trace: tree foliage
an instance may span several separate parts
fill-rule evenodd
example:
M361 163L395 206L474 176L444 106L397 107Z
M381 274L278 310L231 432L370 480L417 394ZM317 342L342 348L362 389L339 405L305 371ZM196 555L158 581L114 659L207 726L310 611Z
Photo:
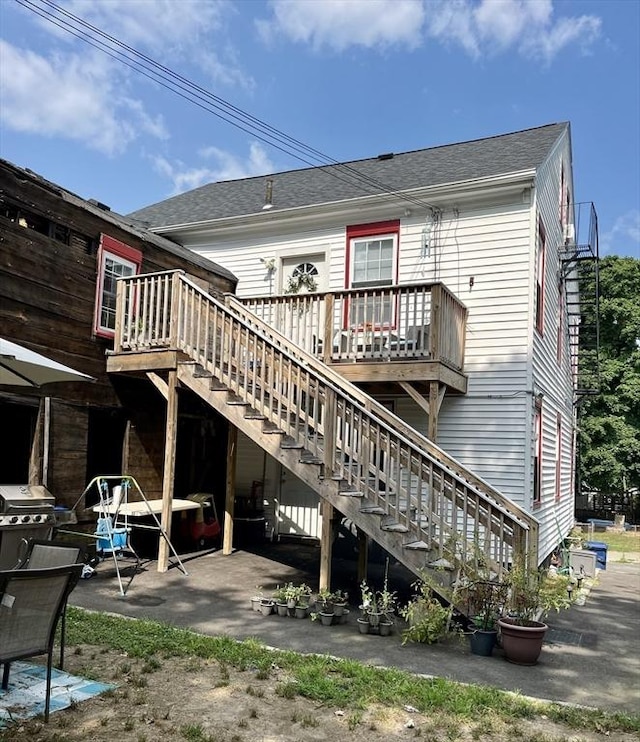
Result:
M585 398L581 403L579 414L580 480L583 487L609 494L622 495L640 487L640 260L628 257L609 256L600 261L600 392L595 396Z

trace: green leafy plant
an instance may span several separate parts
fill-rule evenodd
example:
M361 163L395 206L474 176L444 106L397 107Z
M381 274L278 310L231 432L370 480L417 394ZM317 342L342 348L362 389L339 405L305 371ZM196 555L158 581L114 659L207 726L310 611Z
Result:
M346 605L349 597L347 591L337 590L330 594L329 600L335 604Z
M452 606L443 606L437 599L431 587L425 579L419 579L413 584L414 596L400 611L400 615L404 618L408 625L402 632L402 644L409 642L434 643L445 636L449 631L453 609Z
M505 608L508 617L512 619L515 624L523 626L531 626L548 615L552 611L559 611L570 607L573 601L568 589L571 578L547 570L527 568L525 560L516 560L504 580L507 587L507 594Z
M396 608L397 597L395 591L389 590L388 583L388 578L389 558L386 559L383 589L379 591L376 596L377 607L379 611L385 615L388 621L392 620L392 616Z
M508 592L507 584L486 580L466 581L456 589L460 598L459 604L465 606L467 615L471 617L475 628L485 631L494 629L506 603Z
M360 585L361 595L361 600L360 609L364 618L373 612L374 613L378 611L377 604L377 596L374 590L368 586L367 582L363 580Z

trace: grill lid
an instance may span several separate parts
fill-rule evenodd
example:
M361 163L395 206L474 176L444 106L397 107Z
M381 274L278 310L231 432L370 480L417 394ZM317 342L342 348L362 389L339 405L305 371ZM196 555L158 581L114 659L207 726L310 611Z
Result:
M45 510L52 510L55 504L55 499L45 486L41 485L0 485L0 513L5 513L9 511L13 508L19 509L27 507L30 508L39 508Z

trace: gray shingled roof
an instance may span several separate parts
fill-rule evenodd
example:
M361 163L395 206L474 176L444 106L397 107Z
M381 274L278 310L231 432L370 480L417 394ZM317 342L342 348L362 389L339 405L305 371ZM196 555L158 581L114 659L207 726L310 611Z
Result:
M302 169L238 180L211 183L133 212L128 216L154 228L259 213L265 203L266 183L269 178L273 181L273 209L302 207L334 202L382 193L386 190L397 191L484 178L538 167L548 155L552 146L569 127L569 123L557 123L513 133L476 140L398 154L382 159L378 157L330 166ZM348 173L350 168L384 186L359 182Z

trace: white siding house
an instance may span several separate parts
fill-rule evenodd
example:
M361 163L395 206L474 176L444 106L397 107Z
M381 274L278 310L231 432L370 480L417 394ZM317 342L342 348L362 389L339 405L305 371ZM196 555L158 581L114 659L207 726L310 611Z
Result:
M562 123L460 144L380 157L348 164L370 178L349 187L330 178L332 166L208 185L130 214L152 228L233 272L238 278L238 297L268 297L285 293L291 276L311 270L315 292L340 292L353 287L441 282L467 310L463 370L467 390L446 390L439 412L436 443L451 456L540 521L539 559L546 558L572 527L574 507L574 385L568 338L569 317L564 302L561 263L573 218L570 126ZM291 475L268 466L254 443L240 436L237 487L246 491L254 480L265 480L264 496L280 534L320 536L318 496ZM423 434L429 431L426 409L388 376L382 384L372 380L363 387ZM404 365L398 364L397 381L403 380Z

